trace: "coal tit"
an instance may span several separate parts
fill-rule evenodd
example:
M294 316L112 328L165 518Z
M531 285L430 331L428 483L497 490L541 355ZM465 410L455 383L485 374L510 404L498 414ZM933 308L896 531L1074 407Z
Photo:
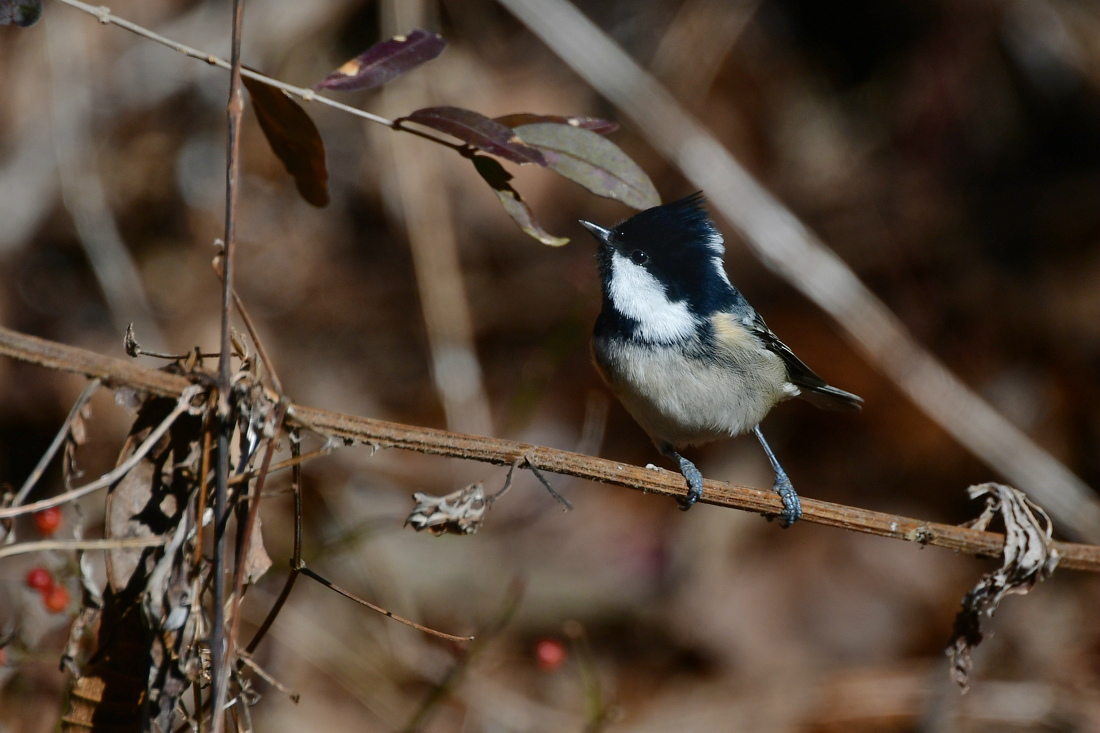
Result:
M694 464L677 452L682 448L753 431L764 449L775 472L774 488L782 500L781 524L788 526L801 517L801 503L792 485L760 431L759 424L776 403L797 396L825 409L860 409L862 398L827 384L784 345L729 280L725 271L723 239L708 215L702 193L644 211L610 229L580 221L599 242L597 259L604 298L592 339L593 359L606 382L664 455L676 461L689 486L689 494L679 502L685 511L701 497L704 479Z

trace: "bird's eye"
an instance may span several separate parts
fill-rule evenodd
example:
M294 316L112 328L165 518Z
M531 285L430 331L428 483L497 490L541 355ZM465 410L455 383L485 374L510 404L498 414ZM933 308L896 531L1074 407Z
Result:
M643 250L634 250L630 256L633 263L640 266L648 263L649 257Z

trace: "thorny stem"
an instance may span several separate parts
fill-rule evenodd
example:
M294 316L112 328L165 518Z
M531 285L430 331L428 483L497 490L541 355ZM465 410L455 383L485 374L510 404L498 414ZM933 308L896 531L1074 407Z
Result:
M292 404L288 409L288 422L343 441L479 461L506 466L526 457L528 463L543 471L572 476L670 497L686 496L687 490L681 475L670 471L653 470L556 449L483 436L463 434L336 413ZM1003 534L935 523L807 498L803 502L803 521L864 533L936 546L973 555L996 558L1002 555L1005 539ZM173 398L192 385L184 377L157 371L74 347L29 336L0 327L0 353L23 361L88 376L102 376L107 385L126 386ZM757 489L708 480L704 485L703 503L775 515L782 510L779 498L769 489ZM1053 543L1061 556L1058 568L1100 572L1100 546L1062 542Z

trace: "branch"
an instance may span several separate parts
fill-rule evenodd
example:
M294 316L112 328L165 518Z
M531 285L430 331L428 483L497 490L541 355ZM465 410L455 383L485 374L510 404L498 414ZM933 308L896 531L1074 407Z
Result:
M504 465L523 459L537 469L676 498L685 496L688 490L680 473L649 469L542 446L341 414L293 404L288 411L288 422L347 441ZM1005 539L1003 534L929 522L803 497L803 521L879 536L915 542L984 557L1001 557ZM122 385L175 398L191 384L186 378L144 368L75 347L48 342L0 327L0 355L88 376L103 377L106 384ZM704 485L703 503L777 516L783 508L778 496L772 491L707 480ZM1100 546L1058 542L1053 543L1061 556L1059 568L1100 572ZM46 360L40 352L48 351L52 358Z

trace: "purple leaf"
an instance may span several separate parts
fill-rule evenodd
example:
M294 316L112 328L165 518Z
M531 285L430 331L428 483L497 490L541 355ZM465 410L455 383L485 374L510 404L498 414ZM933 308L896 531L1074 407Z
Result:
M546 123L535 123L517 127L515 131L523 140L539 149L546 159L546 166L560 175L576 182L595 194L618 200L641 211L661 204L660 197L650 179L638 165L613 143L595 132L566 124Z
M337 91L352 91L377 87L418 66L439 56L447 44L438 34L421 29L416 29L405 36L397 36L374 45L357 57L347 62L315 86L314 89L329 89Z
M531 210L509 183L512 177L499 162L492 158L477 155L472 157L475 167L484 180L494 189L506 212L521 228L525 233L543 243L552 246L559 246L569 243L569 238L555 237L542 229Z
M498 122L512 129L523 125L539 123L550 123L565 124L590 130L605 135L612 133L619 129L619 123L599 118L580 116L566 116L544 115L532 113L516 113L494 118Z
M0 25L6 25L13 24L20 27L28 27L36 23L43 14L43 5L41 0L0 0Z
M247 77L242 77L242 81L249 92L261 129L273 150L294 178L298 191L307 202L316 207L323 207L329 202L324 144L316 127L304 110L287 94L279 89Z
M444 106L420 109L398 120L397 123L414 122L450 135L473 147L520 164L533 163L546 166L546 161L540 151L522 141L511 128L478 113L461 108Z

